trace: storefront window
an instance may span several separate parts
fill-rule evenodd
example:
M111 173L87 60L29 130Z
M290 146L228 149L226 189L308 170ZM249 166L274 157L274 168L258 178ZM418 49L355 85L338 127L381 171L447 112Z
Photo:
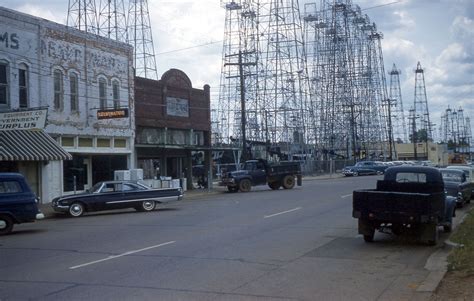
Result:
M73 155L73 160L63 161L64 179L63 184L64 182L64 192L74 191L74 186L77 191L84 190L84 185L87 184L87 165L84 164L85 157L81 156Z
M5 62L0 61L0 105L8 105L8 97L9 91L8 86L9 88L8 81L8 64Z
M78 76L74 73L73 72L70 76L70 102L71 110L72 112L76 112L79 111L78 105Z
M19 104L20 108L27 108L28 106L28 68L25 64L21 64L19 70Z
M62 110L63 108L63 76L61 71L59 70L55 70L54 73L54 106L55 110Z
M115 80L113 83L113 97L114 107L115 109L119 109L120 107L120 87L119 82Z
M107 87L106 80L102 78L100 78L99 81L99 90L100 108L102 109L106 109L107 107Z

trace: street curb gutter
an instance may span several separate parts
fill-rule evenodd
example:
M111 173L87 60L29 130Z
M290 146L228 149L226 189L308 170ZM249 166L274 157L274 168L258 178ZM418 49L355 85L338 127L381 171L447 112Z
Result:
M441 247L428 258L424 268L430 272L426 278L416 290L418 292L429 292L431 293L435 291L444 277L447 271L448 262L447 259L452 249L457 247L461 247L461 245L451 242L448 237L444 242L442 247ZM453 229L457 228L464 220L469 212L474 209L474 207L466 211L460 219L453 224Z

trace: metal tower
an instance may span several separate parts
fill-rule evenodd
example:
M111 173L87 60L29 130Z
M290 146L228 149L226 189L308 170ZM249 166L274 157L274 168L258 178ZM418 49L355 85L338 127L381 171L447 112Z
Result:
M449 148L454 150L454 152L459 153L463 153L468 154L470 150L471 135L470 122L469 117L464 118L464 110L460 107L457 111L452 109L448 107L445 111L441 118L441 126L440 128L441 142L447 143Z
M99 26L98 31L100 35L108 38L127 43L128 42L127 29L127 23L124 2L123 0L100 0L99 8L98 21Z
M303 29L300 14L299 4L297 0L271 0L269 1L261 1L260 9L260 17L261 33L264 39L265 46L263 50L264 69L260 71L263 77L263 100L266 111L265 121L269 139L272 143L278 144L291 158L291 154L306 152L307 144L316 144L316 128L314 119L313 108L310 101L306 57L303 39Z
M136 76L154 79L158 79L156 65L155 54L149 15L148 4L147 0L130 0L128 18L129 42L134 48L134 63Z
M322 0L317 11L317 4L305 4L305 36L312 95L317 100L315 108L319 127L318 135L320 143L319 148L323 154L356 159L367 157L377 158L387 156L388 137L392 137L387 130L387 114L383 106L388 100L381 44L382 34L377 31L376 26L372 23L367 15L363 15L360 8L349 0L338 0L334 1Z
M391 111L391 117L393 128L393 134L395 141L404 143L408 142L406 122L405 115L402 98L400 80L400 76L401 70L397 69L395 64L393 64L393 69L389 72L390 78L390 89L389 98L393 103L393 107Z
M424 71L421 66L420 62L418 62L417 67L415 71L415 81L414 104L414 111L417 118L416 126L416 130L418 135L426 135L426 140L432 140L432 133L430 119L429 115L428 102L426 92L425 82L424 75ZM423 139L423 137L418 137L418 140Z
M89 33L98 34L98 24L97 15L96 4L95 0L69 0L68 8L67 25Z
M260 60L258 26L258 2L251 0L236 1L224 0L220 5L226 10L224 40L223 45L219 103L215 122L218 130L216 142L226 144L237 143L244 151L244 158L250 155L246 153L248 144L257 141L263 142L267 140L264 116L265 109L258 96L259 86L259 64Z

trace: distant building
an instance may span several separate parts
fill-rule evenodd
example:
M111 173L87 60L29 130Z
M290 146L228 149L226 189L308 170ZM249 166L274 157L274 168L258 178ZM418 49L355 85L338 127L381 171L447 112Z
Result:
M133 156L134 144L134 111L133 48L128 45L87 33L39 18L0 7L0 111L6 112L25 111L41 108L47 110L46 124L44 131L48 137L37 137L38 141L28 140L30 147L23 149L25 155L0 156L1 169L15 170L28 175L28 180L33 183L43 202L48 202L56 196L84 190L98 181L112 179L114 170L133 168L136 160ZM39 146L51 136L57 152L64 151L57 157L50 151L42 156L37 155ZM16 135L16 146L23 145L26 138L21 135Z
M449 156L447 146L446 144L441 144L430 142L428 143L422 142L414 144L412 143L399 143L395 144L396 151L398 160L428 160L439 166L444 166L448 165L449 161ZM415 146L416 148L416 157L415 154Z
M184 72L176 69L171 69L163 74L160 80L154 80L137 77L135 81L136 127L136 146L137 165L144 170L144 177L148 179L163 176L175 178L188 178L187 185L191 189L192 165L203 165L209 168L211 152L210 92L210 88L207 84L201 89L193 88L190 80Z

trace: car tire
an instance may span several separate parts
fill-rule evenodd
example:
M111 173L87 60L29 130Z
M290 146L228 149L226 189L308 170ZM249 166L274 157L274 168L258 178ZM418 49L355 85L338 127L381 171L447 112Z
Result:
M375 231L374 231L370 234L363 235L364 241L368 243L370 243L374 241L374 237Z
M154 210L156 205L156 202L151 200L144 200L146 201L142 201L138 207L136 209L141 212L150 212Z
M237 192L239 188L238 187L228 186L227 187L228 191L232 193L233 193Z
M239 186L239 190L242 192L249 192L251 189L251 183L249 179L244 179L240 181Z
M85 211L84 205L83 204L79 202L75 202L69 206L68 212L70 216L75 217L79 217L83 215Z
M282 185L284 189L292 189L295 185L295 179L293 175L288 175L283 178L283 182Z
M428 245L432 246L436 246L438 242L439 238L439 234L438 227L436 226L434 226L434 229L432 234L432 238L427 241Z
M354 176L359 176L359 173L358 172L354 172L353 175Z
M443 229L445 233L450 233L452 230L452 222L448 222L450 223L446 225L443 225Z
M274 182L268 183L268 186L273 190L278 190L280 188L281 184L279 181Z
M11 231L12 233L14 223L12 218L10 216L6 215L0 215L0 221L2 228L0 228L0 235L5 235L10 233Z

